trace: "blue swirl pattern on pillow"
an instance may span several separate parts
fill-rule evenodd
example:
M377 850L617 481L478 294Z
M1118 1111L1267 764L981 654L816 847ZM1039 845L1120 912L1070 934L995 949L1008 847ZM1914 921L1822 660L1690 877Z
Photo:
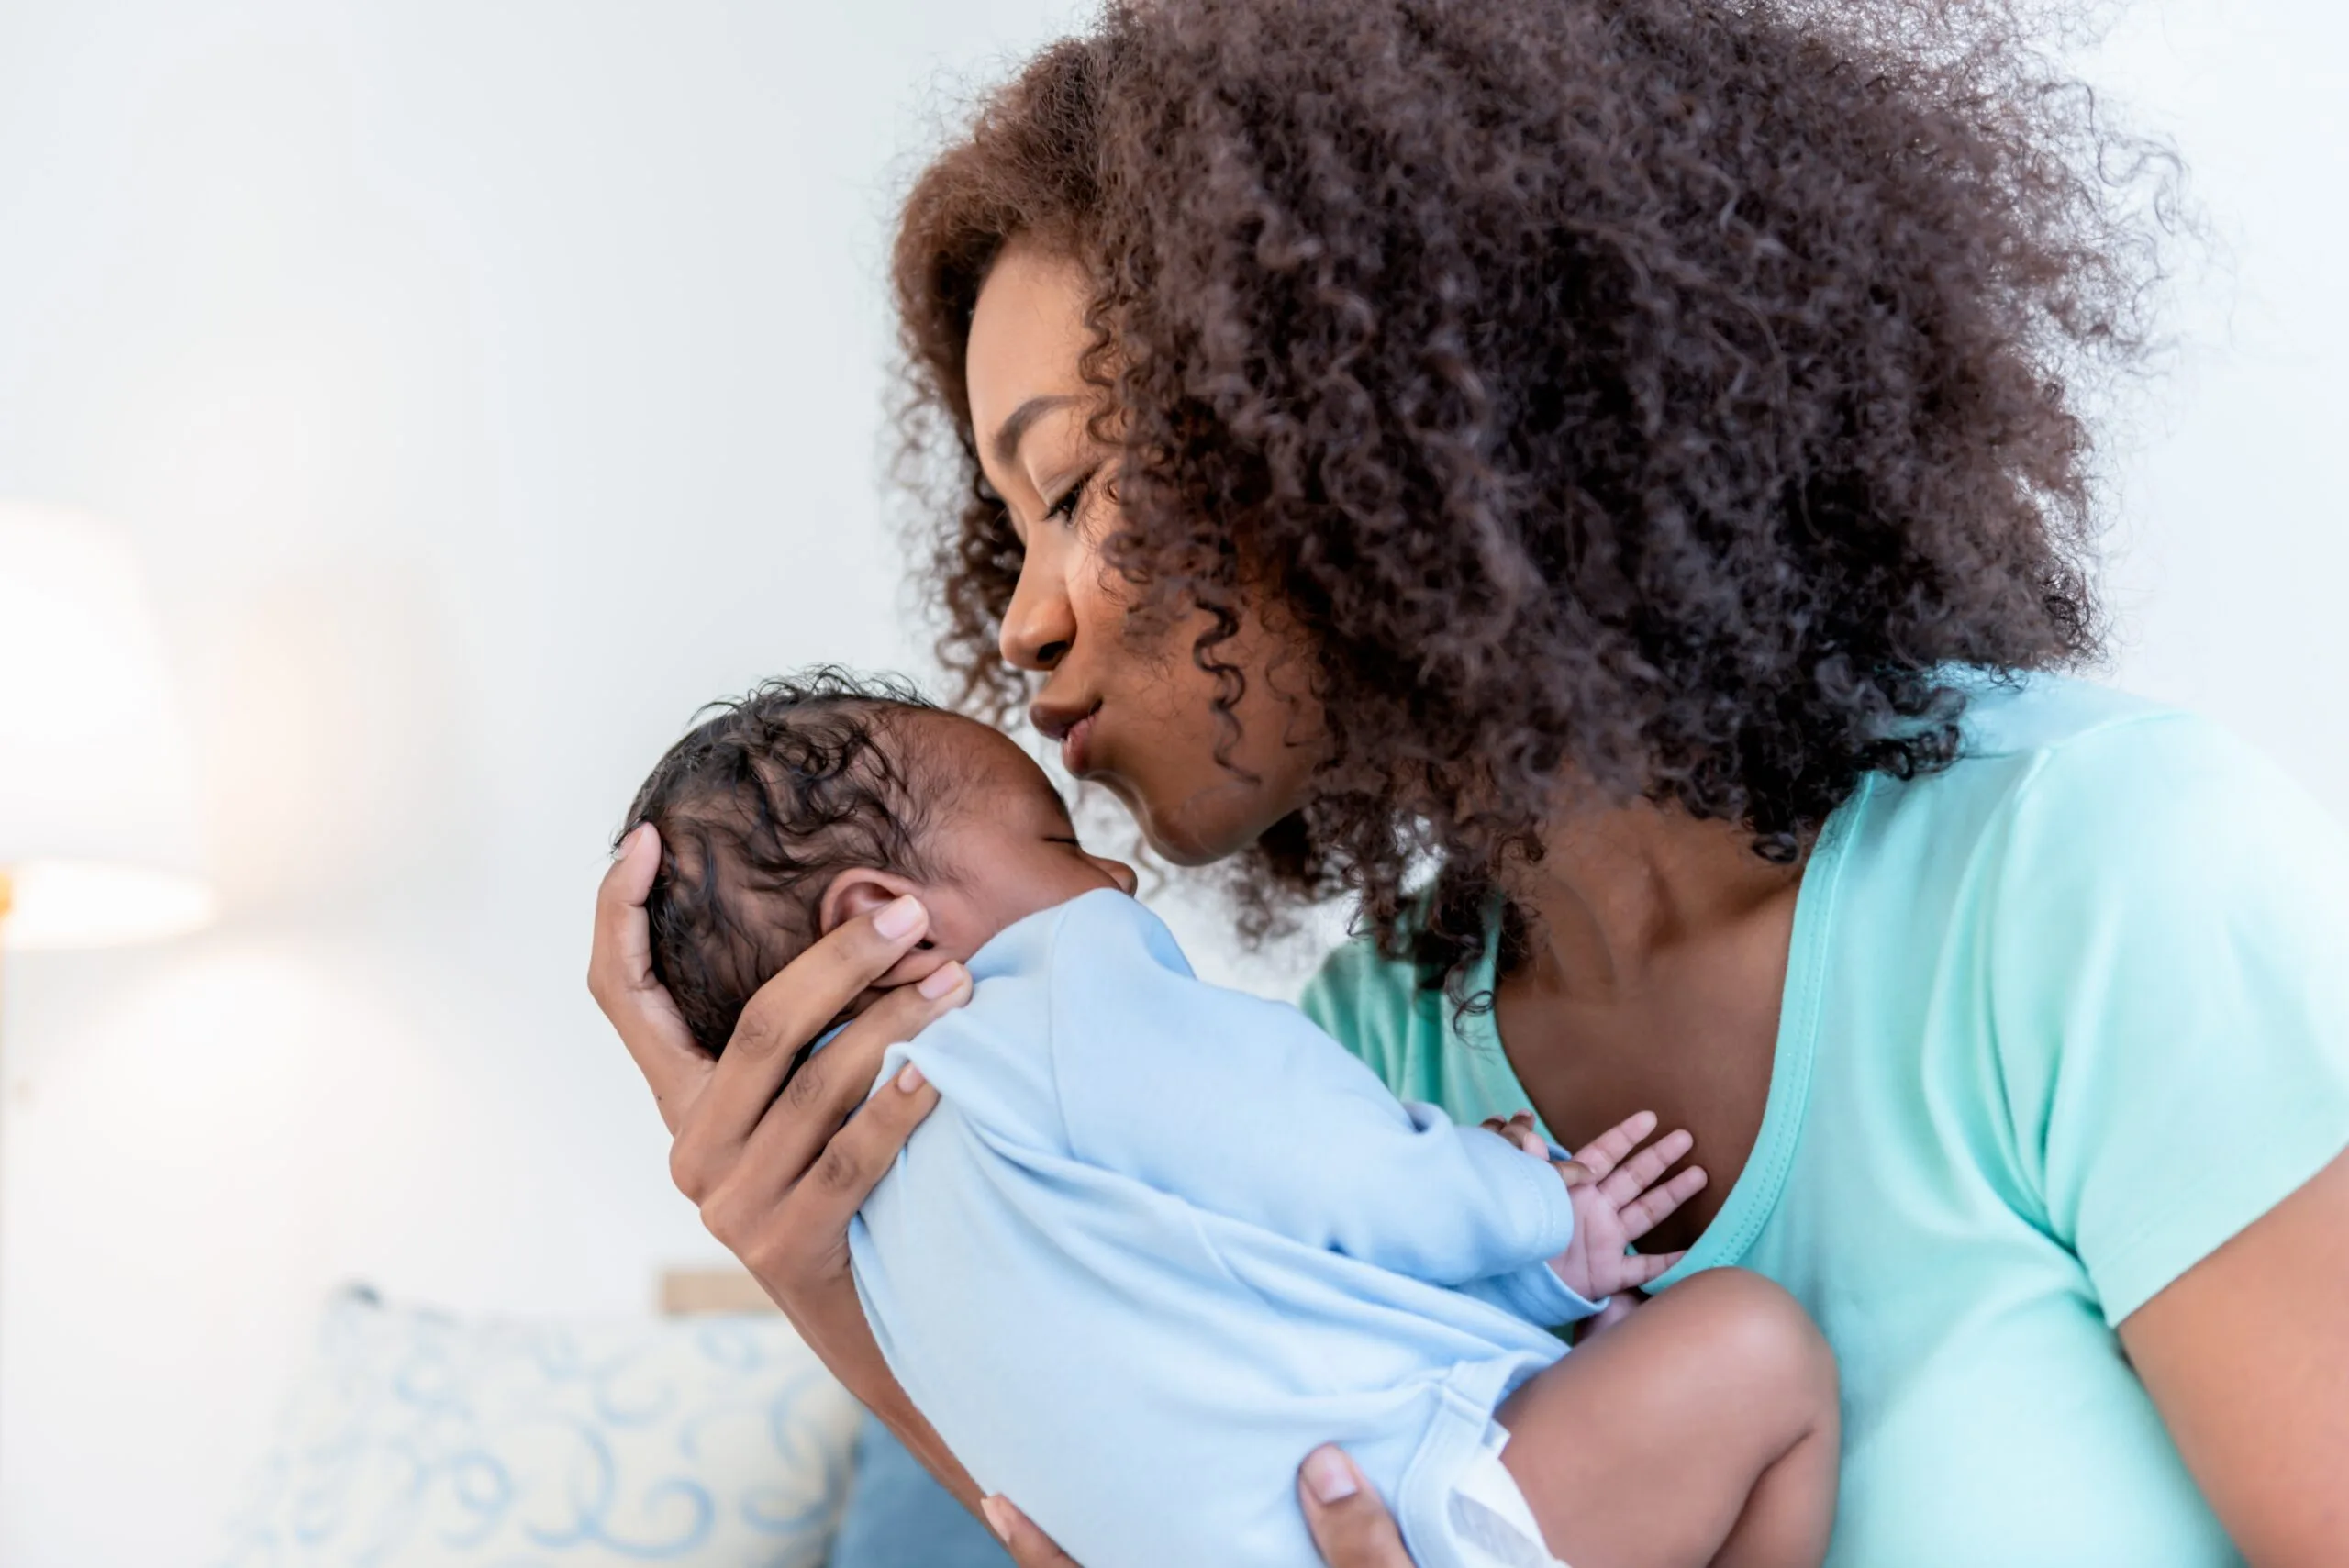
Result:
M387 1308L361 1290L328 1304L312 1361L287 1409L278 1442L234 1523L219 1568L815 1568L823 1562L846 1490L858 1408L780 1317L598 1322L464 1321L429 1312Z

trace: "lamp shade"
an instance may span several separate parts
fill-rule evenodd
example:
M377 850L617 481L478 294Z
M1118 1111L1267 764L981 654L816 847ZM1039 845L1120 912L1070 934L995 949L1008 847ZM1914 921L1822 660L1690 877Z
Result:
M192 752L170 681L159 632L135 555L123 537L96 520L57 509L0 501L0 871L11 897L0 940L22 948L103 945L176 934L208 920L214 901L203 873Z

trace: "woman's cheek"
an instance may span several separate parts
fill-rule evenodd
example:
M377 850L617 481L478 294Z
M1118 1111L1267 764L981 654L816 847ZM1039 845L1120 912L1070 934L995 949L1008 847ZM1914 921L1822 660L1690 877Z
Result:
M1092 646L1117 650L1119 661L1099 736L1098 781L1129 809L1157 855L1177 865L1204 865L1241 851L1303 803L1320 727L1318 708L1296 696L1275 668L1273 641L1253 623L1215 651L1241 672L1243 694L1234 713L1218 707L1224 688L1214 672L1200 669L1189 652L1212 622L1204 616L1190 616L1140 638L1119 605L1115 637L1097 639ZM1106 596L1079 604L1080 613L1106 614L1113 607Z

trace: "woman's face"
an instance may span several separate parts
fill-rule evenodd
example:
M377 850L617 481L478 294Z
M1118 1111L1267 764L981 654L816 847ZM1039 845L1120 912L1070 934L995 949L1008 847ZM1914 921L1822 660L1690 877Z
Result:
M1103 784L1131 811L1154 850L1176 864L1202 864L1242 849L1301 803L1321 735L1318 706L1301 694L1304 668L1253 616L1214 655L1242 672L1246 689L1232 708L1241 730L1219 762L1216 749L1225 732L1214 706L1217 681L1192 660L1192 642L1209 617L1193 609L1139 643L1127 624L1128 585L1103 562L1101 542L1121 526L1110 470L1116 450L1087 433L1097 391L1085 384L1078 362L1091 338L1084 321L1087 281L1078 265L1036 244L1015 240L996 261L977 301L968 344L968 395L981 462L1025 554L1000 636L1001 653L1010 664L1041 676L1030 715L1040 730L1058 741L1070 773Z

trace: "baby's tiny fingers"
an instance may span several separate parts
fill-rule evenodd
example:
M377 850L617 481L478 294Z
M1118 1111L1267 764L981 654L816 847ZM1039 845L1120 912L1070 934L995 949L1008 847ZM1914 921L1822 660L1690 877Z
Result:
M1693 1148L1693 1136L1677 1129L1634 1153L1602 1183L1602 1193L1620 1207L1626 1207Z
M1619 1217L1626 1241L1634 1241L1653 1229L1707 1184L1708 1178L1702 1167L1690 1167L1619 1210Z
M1660 1278L1679 1263L1686 1254L1684 1250L1666 1253L1650 1254L1629 1253L1624 1256L1624 1288L1639 1287Z
M1600 1135L1575 1153L1575 1157L1603 1181L1653 1131L1657 1119L1653 1112L1642 1110Z
M1594 1182L1597 1178L1588 1168L1578 1161L1553 1162L1553 1166L1569 1191Z

